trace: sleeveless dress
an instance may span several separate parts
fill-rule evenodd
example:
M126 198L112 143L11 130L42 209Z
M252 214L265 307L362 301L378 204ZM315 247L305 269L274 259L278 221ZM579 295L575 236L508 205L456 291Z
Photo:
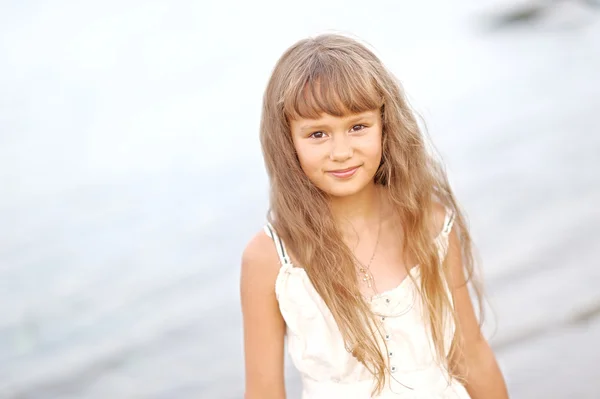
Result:
M286 323L286 335L289 354L302 379L303 387L302 399L370 399L375 380L367 369L346 350L342 336L330 311L312 284L303 268L292 265L284 244L271 225L267 223L265 231L274 241L281 264L281 268L277 277L275 289L281 313ZM415 283L407 276L397 287L372 297L370 307L381 323L380 328L387 345L387 355L389 375L383 392L376 399L468 399L469 395L459 382L450 378L445 370L436 363L432 340L426 330L423 309ZM441 233L434 239L441 259L445 258L448 246L448 238L455 216L448 210ZM445 333L446 347L449 349L455 327L450 325ZM409 272L417 283L419 282L419 266L414 266Z

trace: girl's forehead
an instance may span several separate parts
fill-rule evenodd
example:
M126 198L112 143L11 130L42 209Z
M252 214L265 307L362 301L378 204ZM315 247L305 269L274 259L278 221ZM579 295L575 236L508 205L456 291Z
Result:
M286 117L291 120L300 118L311 119L319 119L325 114L338 117L342 117L381 108L383 104L383 96L374 81L365 77L361 79L350 73L345 74L335 69L332 77L323 73L318 76L311 76L296 80L283 94L283 107Z
M338 121L354 120L362 118L371 118L375 117L380 114L378 109L373 109L360 112L351 112L349 111L341 115L331 114L324 111L315 116L311 116L303 117L298 115L294 118L290 119L291 122L308 122L328 120L340 120Z
M337 126L348 125L355 123L376 123L378 122L380 114L378 109L354 113L349 113L339 116L326 113L321 113L317 118L309 117L306 118L300 117L290 120L290 126L293 130L301 133L306 131Z

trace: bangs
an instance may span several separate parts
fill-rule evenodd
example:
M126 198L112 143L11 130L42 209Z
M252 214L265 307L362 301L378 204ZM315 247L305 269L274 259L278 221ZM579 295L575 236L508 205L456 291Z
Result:
M304 68L299 68L290 75L290 82L293 82L284 95L283 104L283 110L288 121L301 118L312 119L317 119L324 113L339 117L381 108L383 104L383 96L377 85L372 65L357 57L345 57L339 58L327 53L319 53L308 59Z

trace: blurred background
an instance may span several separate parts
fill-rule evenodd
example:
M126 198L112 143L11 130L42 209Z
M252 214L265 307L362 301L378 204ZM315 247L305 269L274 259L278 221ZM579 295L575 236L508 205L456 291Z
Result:
M480 255L492 314L486 328L508 382L512 398L599 398L600 274L600 9L594 1L404 1L308 0L293 3L272 0L204 2L183 0L78 2L25 0L18 2L0 1L0 399L80 398L243 398L243 356L239 290L239 261L246 242L264 224L269 189L258 141L261 96L273 65L287 46L308 35L332 31L352 34L370 43L389 68L402 80L415 108L426 120L431 137L448 166L449 176L468 214ZM299 397L299 379L289 365L289 398Z

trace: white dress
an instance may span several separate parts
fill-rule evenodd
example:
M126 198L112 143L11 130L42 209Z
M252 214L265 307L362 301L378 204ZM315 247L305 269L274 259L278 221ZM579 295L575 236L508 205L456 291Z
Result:
M266 233L273 239L282 265L276 280L275 290L281 313L287 325L287 341L289 353L294 364L301 374L303 385L302 399L370 399L374 380L367 369L346 350L342 336L330 311L313 286L303 268L293 266L285 250L285 246L269 223L265 228ZM422 305L413 281L407 276L399 286L373 297L371 304L372 311L379 316L388 351L387 355L390 377L378 399L468 399L469 395L458 381L450 379L446 371L434 361L433 343L425 328ZM435 239L441 258L445 257L448 246L448 237L454 218L448 211L442 232ZM445 333L447 348L452 339L454 328L450 327ZM419 267L409 270L415 281L419 281Z

